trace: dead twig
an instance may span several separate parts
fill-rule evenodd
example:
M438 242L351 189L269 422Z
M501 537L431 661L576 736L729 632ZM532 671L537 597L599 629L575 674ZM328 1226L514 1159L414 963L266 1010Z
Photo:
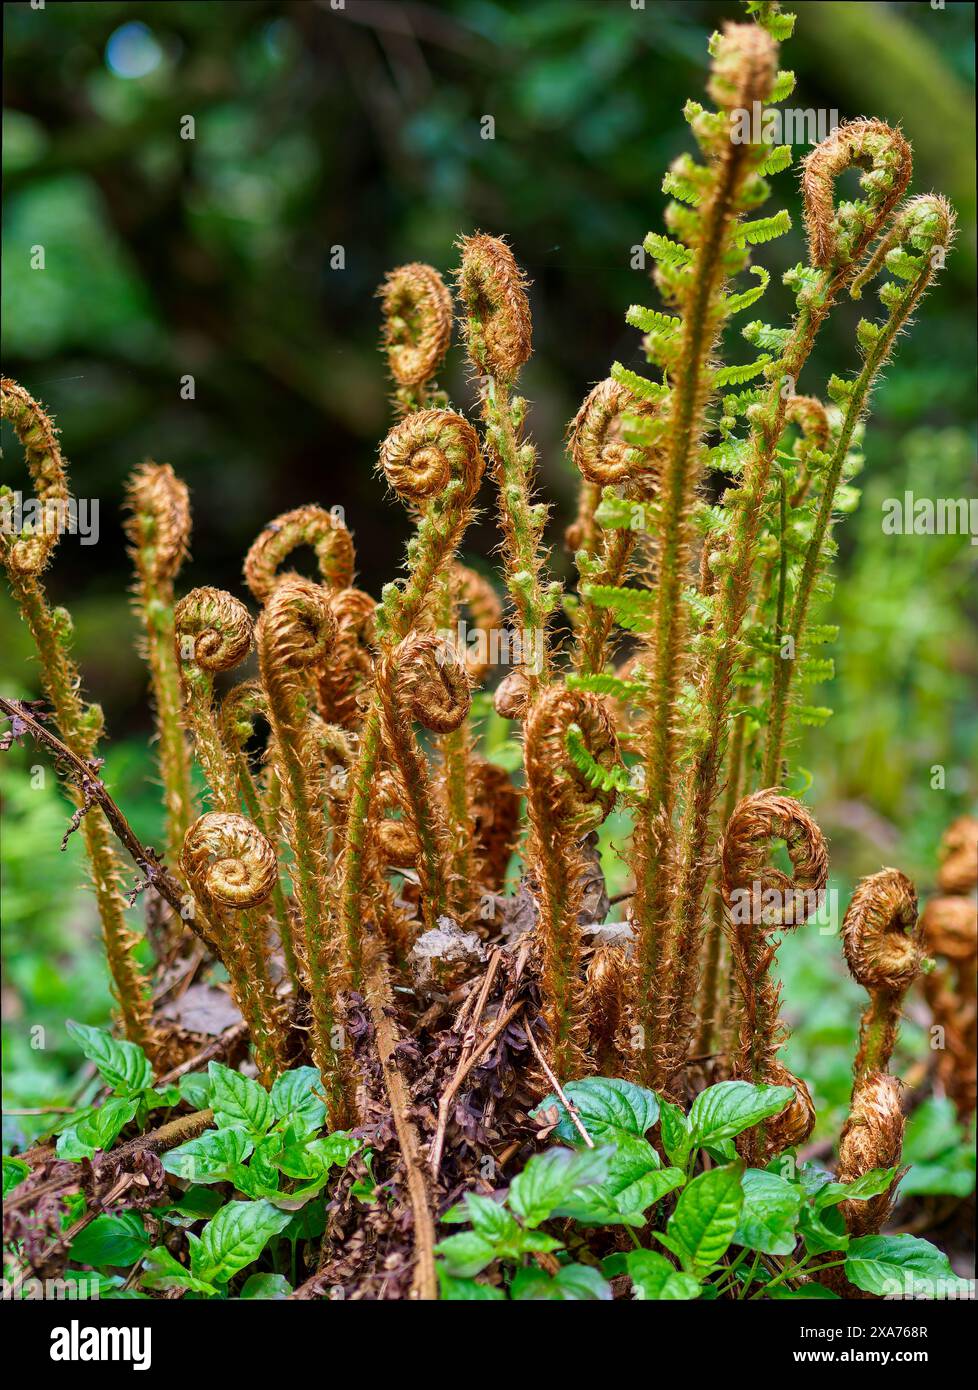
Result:
M378 1055L404 1166L414 1225L415 1267L411 1295L420 1300L436 1300L438 1294L434 1255L435 1232L418 1134L410 1115L411 1096L395 1059L398 1038L393 1016L393 1002L384 958L378 953L369 969L366 984L366 995L375 1031Z
M595 1148L594 1142L581 1121L578 1110L568 1098L556 1077L544 1058L539 1048L529 1024L527 1024L525 1031L532 1050L538 1062L565 1108L572 1122L582 1137L587 1147Z

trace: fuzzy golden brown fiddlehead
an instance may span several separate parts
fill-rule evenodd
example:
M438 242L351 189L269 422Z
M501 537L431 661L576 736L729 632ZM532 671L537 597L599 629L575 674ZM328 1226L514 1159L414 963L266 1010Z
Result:
M340 517L315 505L306 505L281 515L266 526L253 543L245 560L244 573L249 589L257 601L263 604L267 601L277 582L295 572L282 572L281 566L293 551L305 546L313 550L322 582L330 589L339 590L349 588L352 584L355 559L353 540L347 527Z
M817 910L828 877L828 855L823 835L806 809L795 800L769 788L744 798L733 811L721 844L721 885L727 917L726 925L734 977L740 996L739 1030L731 1069L736 1078L756 1083L771 1083L780 1066L776 1054L783 1038L779 1014L780 988L769 978L778 942L769 938L772 929L800 926ZM770 1147L770 1136L758 1127L742 1136L743 1154L752 1163ZM783 838L794 873L789 876L768 862L771 842ZM782 1117L784 1127L795 1124Z
M192 590L178 602L174 611L174 640L183 691L185 717L193 732L197 755L210 788L215 809L237 813L239 805L232 763L222 740L214 696L214 678L218 672L231 670L243 661L251 649L253 634L252 618L243 604L226 591L206 586Z
M450 346L453 318L451 295L435 268L423 263L411 263L391 270L379 290L383 314L383 342L391 375L396 385L396 401L401 411L408 412L430 405L431 385Z
M336 625L325 589L296 575L277 581L255 630L260 672L272 734L272 758L282 789L286 828L293 859L293 885L304 937L312 1017L312 1052L321 1073L332 1125L341 1124L353 1111L352 1085L342 1048L337 1043L342 1023L340 997L361 946L359 932L346 937L338 933L326 885L328 825L318 751L315 744L313 672L326 660L336 638Z
M453 648L432 634L411 633L383 656L378 670L377 685L381 703L384 741L396 768L404 811L417 844L417 860L423 920L427 929L433 928L448 906L449 872L449 844L447 828L441 807L434 796L426 761L411 727L414 720L433 732L447 734L459 728L471 706L471 692L465 671Z
M378 641L382 651L387 651L415 629L423 629L444 575L472 515L472 506L482 478L483 462L476 431L462 416L447 410L425 410L411 415L394 427L380 449L380 466L390 485L405 503L421 510L417 531L408 546L409 573L403 584L386 586L378 615ZM350 794L339 887L340 929L349 942L361 932L366 872L366 850L371 836L373 785L381 748L381 713L379 695L376 690L359 732L359 753L350 778ZM354 984L358 983L359 971L354 967Z
M976 959L978 955L978 912L973 896L938 896L928 901L921 919L924 945L929 956L936 958L935 968L921 977L922 988L942 1044L936 1054L936 1071L944 1090L953 1102L962 1124L967 1124L976 1107L976 1059L978 1055L978 1002L976 998Z
M964 894L973 891L978 885L978 819L966 815L955 820L942 837L939 856L938 886L943 894Z
M128 482L126 531L130 544L130 556L136 572L135 605L145 629L145 652L149 665L159 741L159 762L165 802L168 850L173 863L179 858L185 835L194 814L189 755L181 718L182 697L174 641L174 581L188 553L191 525L188 489L169 466L147 462L136 469Z
M902 1000L919 971L920 959L916 893L912 883L898 870L884 869L858 883L842 924L843 948L851 974L869 993L870 1003L861 1020L859 1048L854 1064L854 1082L849 1115L840 1138L839 1181L850 1182L874 1169L896 1167L900 1162L905 1122L900 1105L900 1083L886 1072L897 1036ZM841 1206L851 1233L862 1235L878 1231L892 1208L898 1177L886 1192L865 1202L846 1202Z
M264 914L256 911L268 900L278 881L277 858L272 844L252 821L236 813L208 812L193 823L186 834L181 859L182 868L207 921L207 930L215 935L213 943L227 970L236 1002L253 1040L256 1061L263 1080L269 1084L286 1063L284 1014L269 976L262 933Z
M337 625L336 639L328 660L319 667L316 673L320 713L328 723L350 730L356 729L362 720L372 683L376 653L376 602L370 595L357 588L346 588L330 593L330 606Z
M582 900L584 863L580 850L581 839L605 819L614 805L616 793L600 774L610 774L620 766L620 749L606 704L593 695L556 686L543 691L532 704L526 720L524 759L530 828L527 856L528 870L540 889L540 914L536 929L540 952L543 1011L548 1027L548 1057L558 1077L569 1078L585 1070L586 1014L581 975L581 943L578 916ZM575 736L586 752L586 761L598 771L590 781L569 751L568 736Z
M532 695L546 678L550 661L546 628L560 594L557 588L545 585L542 572L545 554L541 542L548 514L546 506L533 502L533 476L537 458L534 446L522 438L527 402L511 395L513 386L531 351L531 325L526 279L504 240L477 233L459 240L462 258L456 279L464 315L462 325L470 361L480 377L486 448L498 490L504 572L518 627L519 665Z
M834 206L825 202L826 184L814 181L822 196L810 192L805 208L809 226L828 230L835 252L828 266L799 278L795 319L777 362L764 367L769 384L765 400L752 409L745 464L737 488L731 488L724 502L733 512L725 547L709 554L712 616L702 644L703 663L696 719L689 734L690 758L684 780L683 818L679 833L675 891L670 908L668 934L692 939L679 953L692 963L696 962L714 807L719 794L736 667L743 654L743 626L749 607L763 520L767 514L772 473L791 395L827 316L842 292L854 282L869 246L880 233L910 177L910 149L901 134L880 122L869 122L843 136L837 131L808 158L817 164L825 154L837 177L843 149L849 165L860 167L863 197ZM782 780L780 752L791 661L778 662L768 745L762 781L769 786ZM822 479L828 516L831 512L838 473ZM669 1044L677 1055L687 1051L690 1038L681 1031ZM678 981L678 994L692 992L692 981ZM845 439L839 459L840 468L849 442ZM794 608L806 610L796 594Z
M899 870L885 869L860 881L854 892L842 926L843 947L850 972L870 995L870 1004L861 1021L859 1050L853 1067L856 1080L871 1071L885 1071L895 1043L902 1000L919 971L920 959L916 893L911 882Z
M233 764L239 796L248 816L273 846L277 846L280 838L279 822L281 791L274 766L267 767L264 792L260 789L247 754L246 745L252 737L257 722L268 718L265 695L259 681L249 680L233 686L225 695L220 708L220 729L223 743ZM271 906L288 973L296 989L303 983L295 947L293 919L281 881L277 876L271 892Z
M4 377L0 385L0 411L11 423L24 450L40 512L36 522L15 534L6 514L14 502L6 485L0 491L0 509L5 523L0 529L0 556L7 571L13 595L25 619L38 653L41 681L66 746L82 761L92 760L104 725L100 706L85 701L80 694L81 676L70 654L71 618L64 608L51 609L40 575L50 560L66 523L69 494L67 474L53 422L39 403L14 381ZM124 901L119 889L122 870L105 816L97 806L87 810L80 825L89 861L112 987L126 1036L152 1052L153 1038L147 978L135 955L137 939L127 925ZM78 809L83 803L79 790L70 786L67 792Z
M577 526L568 531L568 541L574 540L580 580L581 612L576 625L575 668L584 675L602 671L609 657L608 642L615 620L612 610L593 601L592 594L606 588L617 588L625 582L641 528L642 504L654 495L663 455L665 422L658 404L642 400L612 377L595 385L570 426L569 441L572 458L583 479ZM603 487L619 487L635 509L636 524L603 530L595 516ZM645 442L641 445L629 439L629 426L643 425Z
M825 269L836 263L855 260L871 238L883 225L909 183L912 170L912 150L902 134L879 120L860 119L841 124L806 156L802 173L802 191L805 224L811 264ZM844 219L835 206L834 187L836 178L855 166L867 169L874 184L863 183L863 188L880 195L875 203L870 236L866 236L866 225Z

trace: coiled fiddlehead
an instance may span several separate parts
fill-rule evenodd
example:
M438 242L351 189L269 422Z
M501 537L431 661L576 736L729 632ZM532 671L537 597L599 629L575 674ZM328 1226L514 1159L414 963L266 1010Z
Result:
M71 616L63 608L51 609L40 575L50 560L65 525L69 492L67 472L53 423L40 404L11 379L0 380L0 410L4 419L10 420L23 447L38 503L43 507L39 528L26 528L12 538L7 513L12 504L8 488L0 489L0 509L5 523L0 529L0 556L7 571L13 595L28 626L38 654L41 684L54 710L61 737L74 754L83 761L92 761L103 729L102 708L81 698L81 676L70 654ZM82 816L81 829L89 862L112 986L126 1036L152 1053L154 1041L146 976L134 953L138 941L127 925L124 901L119 890L122 868L112 843L108 822L100 808L92 807ZM77 809L84 805L79 790L71 785L66 789Z
M802 198L811 265L824 269L841 262L853 263L883 225L909 183L912 171L912 151L903 134L880 121L859 119L841 124L805 157L802 175ZM850 204L837 211L834 201L835 179L856 165L866 170L861 186L871 197L865 210Z
M942 838L939 854L938 886L943 894L963 894L973 891L978 885L978 819L970 816L962 816L950 825Z
M794 389L820 330L839 295L854 281L869 245L880 233L910 178L910 149L902 135L881 122L867 122L847 132L843 126L809 155L805 220L822 247L832 246L830 263L813 275L804 272L797 278L797 313L779 359L764 368L769 384L764 401L752 408L743 474L724 502L733 511L725 546L709 557L713 590L711 619L703 644L704 658L696 716L688 741L693 752L684 780L684 811L679 836L675 892L669 914L668 936L692 938L680 951L689 961L696 958L706 882L711 821L720 787L736 667L743 650L742 630L749 607L758 547L769 502L772 470ZM780 753L790 661L778 662L769 733L762 782L770 786L781 781ZM862 166L862 198L832 206L832 179L848 166ZM675 1056L687 1053L690 1036L681 1033L669 1043ZM825 482L830 512L838 476ZM849 445L846 439L838 467Z
M851 974L869 993L870 1003L861 1020L859 1048L854 1064L854 1082L849 1114L840 1139L839 1180L849 1182L871 1170L898 1166L901 1155L905 1122L900 1103L900 1083L886 1072L897 1035L902 1000L919 971L920 959L916 893L910 880L897 869L884 869L858 883L842 924L843 948ZM899 1174L886 1192L865 1202L845 1202L842 1209L851 1232L860 1235L880 1230L892 1207Z
M857 1080L868 1072L885 1070L895 1044L901 1001L918 973L920 960L916 894L912 883L899 870L885 869L859 882L844 918L842 930L843 947L850 972L870 995L870 1006L864 1014L860 1029L860 1046L853 1069Z
M511 395L512 387L531 350L531 324L526 281L507 244L501 239L478 234L460 239L461 262L457 275L458 292L465 315L462 324L470 361L480 376L486 447L499 491L499 512L503 535L502 553L507 586L519 626L520 661L531 695L547 677L549 658L546 630L549 615L558 601L558 590L544 585L542 573L544 554L541 543L548 508L532 501L536 449L522 438L526 401Z
M423 408L429 404L430 384L436 375L450 344L453 319L451 296L441 277L433 267L423 263L411 263L391 270L380 288L383 316L383 342L391 375L396 385L396 400L400 409L407 412Z
M356 932L345 938L338 934L326 890L326 851L328 828L313 729L314 696L311 675L327 657L336 638L336 624L324 588L296 575L280 578L269 598L255 631L259 665L272 733L272 757L282 789L287 833L293 859L293 884L304 936L312 1015L312 1051L323 1080L332 1126L352 1114L352 1085L342 1048L335 1046L341 1021L339 993L355 964L361 943Z
M589 600L589 586L619 588L627 577L639 530L638 526L623 526L604 531L592 515L601 499L601 489L607 486L623 486L626 497L636 502L636 514L641 516L640 502L651 498L656 488L663 455L664 435L654 447L640 446L627 440L629 420L665 429L659 404L639 399L616 379L608 378L594 386L571 425L569 440L572 457L583 478L582 498L577 527L567 538L578 541L576 558L581 581L581 615L576 627L575 668L584 675L602 671L610 655L607 646L615 619L614 611ZM586 510L590 498L590 516Z
M239 796L251 821L255 823L274 847L280 840L279 819L281 791L274 765L268 766L264 796L257 783L246 752L246 744L251 739L258 719L268 719L267 702L259 681L249 680L235 685L225 695L220 708L220 727L222 739L233 764ZM296 990L302 985L302 979L295 948L292 915L280 880L277 876L271 894L274 916L288 972Z
M264 604L270 596L276 584L284 577L293 577L294 571L282 573L281 566L294 550L308 545L314 552L322 582L331 589L339 590L348 588L352 583L355 559L353 541L348 529L339 517L315 505L306 505L283 514L267 525L252 544L245 561L244 574L248 587L258 602Z
M66 469L53 421L21 385L4 377L0 383L0 408L3 418L11 422L21 443L34 488L34 500L38 505L37 524L25 526L15 538L8 518L0 533L0 543L4 564L12 575L38 575L47 567L68 520L69 487ZM13 508L9 490L5 485L0 492L0 509L6 518Z
M773 928L790 928L803 924L816 909L828 877L828 855L823 835L807 810L796 801L769 788L745 797L734 810L721 843L721 887L725 906L734 980L740 995L739 1033L731 1069L739 1079L769 1084L780 1066L775 1057L783 1037L779 1016L780 988L769 978L778 943L769 941L766 934ZM753 1164L771 1141L759 1126L742 1137L743 1156ZM794 873L790 876L768 863L770 841L783 838ZM685 1001L671 1000L672 1011L689 1006Z
M779 661L771 703L764 767L766 777L774 780L780 777L788 704L795 663L802 650L808 615L838 489L853 435L866 410L874 386L893 349L896 338L906 326L953 242L955 222L954 212L944 198L928 195L909 199L895 214L894 224L861 274L852 284L852 296L858 298L864 285L883 263L890 265L892 256L903 254L901 283L885 281L879 294L889 314L881 324L861 319L856 335L864 365L856 377L839 385L845 414L828 463L823 474L820 500L787 627L792 655Z
M438 917L446 910L449 881L448 833L442 810L434 796L424 755L418 747L411 725L413 720L435 733L449 733L459 728L470 710L471 694L466 674L452 647L430 634L412 633L384 655L378 670L377 683L381 704L384 740L397 770L404 810L416 840L422 911L426 929L436 926Z
M235 1000L252 1037L261 1078L269 1084L285 1063L285 1035L283 1012L268 974L262 931L263 914L252 912L266 902L278 881L277 857L271 843L252 821L236 813L208 812L189 827L180 859L189 884L205 915L209 932L217 932L214 944L228 972Z
M135 606L145 628L145 651L149 666L159 739L159 761L165 801L168 851L174 863L178 860L186 833L194 813L189 754L181 721L181 690L174 643L174 581L188 553L191 525L188 489L169 466L146 462L133 471L125 494L129 513L125 525L136 575Z
M476 432L462 416L448 410L426 410L407 417L391 430L380 449L380 467L391 486L406 503L422 509L416 534L408 546L410 571L403 584L387 586L378 613L378 642L385 653L415 629L420 629L470 518L484 468ZM381 747L381 707L377 690L360 731L359 753L350 778L350 796L340 878L339 905L340 929L349 943L361 933L366 846L369 840L373 783ZM355 985L359 980L358 955L351 949Z
M592 784L568 753L568 735L577 734L593 763L607 771L620 765L620 752L612 720L604 703L593 695L556 686L543 691L533 703L526 720L524 761L531 835L527 852L529 870L540 891L540 914L536 930L541 956L541 984L544 1016L548 1026L549 1060L559 1078L575 1076L585 1067L586 1011L582 988L580 927L577 918L583 894L583 864L579 841L605 819L615 803L616 792Z
M238 812L238 801L231 761L222 741L214 698L214 678L216 673L233 669L245 659L251 649L253 634L252 618L243 604L226 591L206 586L192 590L178 602L174 611L174 638L183 690L185 716L192 729L198 757L211 790L216 810Z

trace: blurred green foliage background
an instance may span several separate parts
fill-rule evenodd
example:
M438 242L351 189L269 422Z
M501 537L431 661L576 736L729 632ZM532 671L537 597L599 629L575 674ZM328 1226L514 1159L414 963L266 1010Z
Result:
M639 335L623 325L626 305L650 300L646 272L631 268L632 250L662 218L661 174L691 143L681 107L703 92L709 32L739 12L735 3L608 0L440 0L171 0L167 3L56 3L4 6L3 366L56 414L77 495L100 501L100 541L90 550L65 537L49 580L54 601L71 604L88 691L104 704L111 736L106 779L142 834L158 841L159 808L150 752L144 672L136 656L119 511L125 476L145 456L171 462L192 487L196 532L182 584L214 583L241 593L240 563L257 530L277 513L309 500L343 508L357 541L361 584L375 593L398 572L407 523L372 471L390 417L374 293L387 268L417 258L451 272L456 235L476 228L507 235L532 280L535 356L525 374L559 574L571 573L560 537L575 505L576 480L562 447L566 422L614 358L640 366ZM966 496L975 492L975 223L973 5L805 3L781 61L799 75L795 105L900 123L915 148L914 189L945 191L959 210L960 237L944 274L879 390L866 442L863 507L842 526L832 621L840 623L836 681L817 696L838 713L798 749L799 778L831 843L837 885L845 893L859 875L896 862L931 887L937 838L952 816L974 803L978 734L975 558L964 537L883 537L880 504L889 495ZM6 1073L15 1107L61 1099L75 1066L63 1018L104 1019L109 1004L76 837L63 857L57 851L66 811L49 773L42 789L30 784L39 756L25 749L5 758L3 827ZM826 1134L845 1106L859 991L846 979L836 939L799 934L783 948L786 1013L798 1029L789 1057L815 1084ZM772 206L788 205L796 228L757 257L775 273L762 316L783 323L790 301L777 278L804 255L796 181L791 173L777 178ZM836 312L799 388L822 395L828 374L854 363L855 305ZM38 689L25 630L3 594L0 618L4 692L32 696ZM444 381L457 403L472 399L458 351ZM470 553L488 558L496 541L488 520L468 534ZM5 480L22 486L18 451L5 429ZM21 1138L34 1121L12 1116L7 1139ZM919 1057L925 1037L911 1026L904 1049ZM30 1027L47 1027L45 1050L32 1048ZM945 788L932 787L933 765L946 768ZM184 377L194 377L194 399L181 398Z

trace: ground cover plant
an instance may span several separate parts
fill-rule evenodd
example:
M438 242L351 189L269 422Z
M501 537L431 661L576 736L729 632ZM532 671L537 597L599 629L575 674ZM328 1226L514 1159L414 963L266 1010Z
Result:
M875 383L953 247L955 213L940 195L910 192L912 152L900 131L872 118L845 123L812 149L801 170L808 259L785 274L797 311L786 327L750 318L770 278L754 254L790 227L787 212L762 210L792 150L743 130L789 98L794 78L778 62L794 18L765 3L712 39L709 102L685 108L699 156L682 155L665 176L666 231L645 238L661 307L631 306L626 320L643 337L648 373L615 363L582 404L567 434L582 491L569 538L580 580L572 594L549 575L527 403L518 389L533 337L524 274L506 240L477 232L459 239L453 288L428 264L395 268L379 292L395 422L379 450L379 475L414 519L402 575L375 597L356 587L354 539L343 518L313 503L276 518L257 537L243 565L249 603L223 589L178 587L192 532L188 490L168 465L145 462L132 473L127 524L155 714L167 836L159 850L143 843L100 777L102 722L70 654L71 616L49 604L43 578L69 514L68 469L50 416L24 386L3 380L2 409L22 444L38 506L20 528L4 527L1 558L38 652L42 700L4 701L5 743L47 749L77 806L67 831L84 839L118 1014L116 1033L75 1023L70 1034L99 1077L95 1094L25 1153L4 1159L5 1274L16 1297L55 1277L96 1286L102 1297L613 1300L959 1297L966 1291L941 1248L914 1233L885 1233L904 1171L905 1099L890 1066L905 996L924 969L929 1007L942 1030L941 1087L963 1124L974 1114L974 821L952 827L943 852L941 892L920 919L914 885L895 867L860 881L838 925L842 952L865 1001L835 1171L799 1156L817 1118L808 1085L778 1057L785 1035L774 965L781 933L803 933L827 904L828 848L811 810L785 791L795 730L830 718L810 689L831 676L834 630L816 619L829 582L835 520L855 505L861 436ZM858 323L853 360L810 396L798 387L820 327L846 299L878 301ZM461 564L459 549L478 506L497 510L499 576ZM471 369L476 411L456 410L437 381L457 323ZM754 360L720 365L721 335L740 320ZM602 867L615 852L626 860L630 885L612 905ZM951 1140L919 1153L960 1200L967 1185L943 1171ZM126 919L127 898L144 906L151 961ZM290 567L300 550L313 551L315 578ZM612 812L632 833L609 839Z

